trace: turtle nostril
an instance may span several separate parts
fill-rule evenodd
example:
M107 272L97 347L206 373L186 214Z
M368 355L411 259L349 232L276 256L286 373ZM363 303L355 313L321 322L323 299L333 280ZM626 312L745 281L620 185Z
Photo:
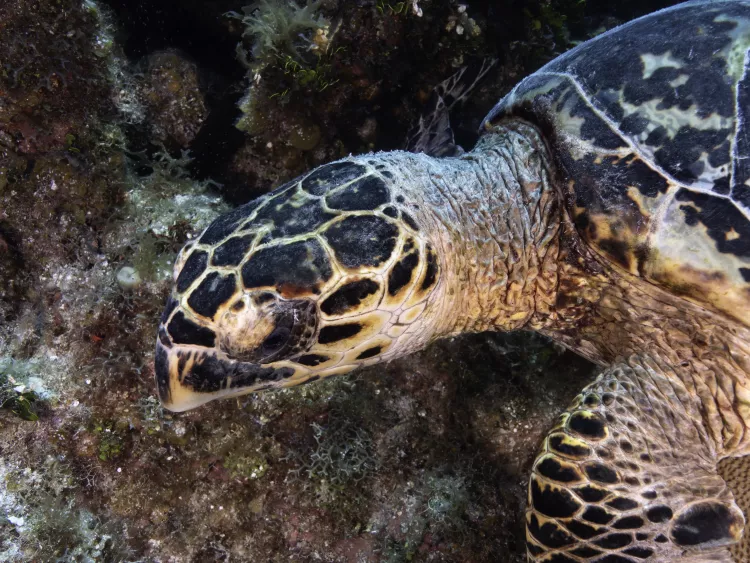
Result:
M244 309L245 305L244 301L240 300L238 301L232 305L231 309L236 312L238 312Z

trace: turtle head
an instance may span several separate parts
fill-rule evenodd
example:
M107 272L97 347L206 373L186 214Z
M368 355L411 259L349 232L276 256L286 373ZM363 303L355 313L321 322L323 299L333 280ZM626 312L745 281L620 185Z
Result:
M159 327L155 365L158 392L164 406L172 410L186 410L217 398L236 396L269 388L294 386L407 354L426 345L435 335L440 268L437 253L396 186L395 176L374 159L351 159L325 166L215 220L198 239L187 244L176 260L174 286Z

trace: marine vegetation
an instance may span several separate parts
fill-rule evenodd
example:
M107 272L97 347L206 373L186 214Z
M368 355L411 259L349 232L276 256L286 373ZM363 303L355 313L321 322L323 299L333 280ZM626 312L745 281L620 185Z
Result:
M257 73L266 65L276 63L285 56L291 57L297 63L303 63L311 58L309 53L320 54L326 53L330 23L325 17L318 13L322 0L307 0L303 6L299 6L294 0L260 0L242 8L242 14L228 11L227 16L241 21L244 27L243 38L250 38L252 45L251 51L252 61L246 58L242 44L238 45L238 57L250 69Z

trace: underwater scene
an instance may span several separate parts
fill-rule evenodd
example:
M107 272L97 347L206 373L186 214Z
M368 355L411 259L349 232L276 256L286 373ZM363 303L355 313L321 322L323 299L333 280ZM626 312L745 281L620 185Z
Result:
M433 236L435 196L421 196L421 182L430 177L449 195L503 166L539 208L528 214L532 223L554 206L536 187L557 181L549 167L566 165L563 157L540 166L534 153L550 145L554 124L503 129L514 149L474 169L459 169L452 158L471 166L496 123L484 117L525 78L567 51L630 20L679 3L665 0L257 0L1 0L0 5L0 562L377 562L672 561L653 551L662 536L650 529L635 540L637 525L657 526L673 516L669 507L642 520L622 501L607 544L575 547L586 532L543 519L565 516L567 493L556 486L528 485L542 443L589 450L564 433L545 438L557 423L595 440L609 432L600 415L560 415L572 405L607 402L603 394L580 395L610 360L577 339L573 324L553 330L543 316L589 299L573 294L538 300L510 287L550 269L539 252L538 264L511 245L502 268L471 253L488 239L520 231L483 231L473 239L458 227L443 238ZM706 273L679 285L653 262L626 253L604 205L572 219L614 270L646 277L697 308L704 306L739 330L737 364L750 366L747 305L733 288L750 281L747 261L719 291L723 297L700 300ZM750 187L746 193L722 192L744 215L710 211L706 201L678 195L708 235L721 231L721 268L750 259ZM668 545L723 545L724 536L741 534L741 512L713 511L676 515ZM716 176L726 163L708 149L682 145L669 158L689 153ZM562 484L580 477L562 457L544 459ZM466 284L503 292L503 307L478 295L460 294ZM649 209L650 188L629 175L637 205ZM647 75L677 64L677 48L663 51ZM536 229L519 219L522 232L540 246L554 227ZM608 467L587 465L589 479L606 483ZM492 205L516 210L520 200L511 191ZM722 96L706 77L697 91L711 99ZM698 126L705 147L729 146ZM675 249L684 232L674 229L661 237ZM742 99L737 81L737 111L750 105L750 82ZM718 522L707 537L699 530L707 520ZM476 217L496 213L480 201ZM470 311L482 311L493 320L479 323ZM543 517L526 510L530 494ZM444 217L465 217L446 203ZM524 120L536 109L518 102ZM587 276L606 276L588 263ZM632 120L633 136L646 127ZM673 88L693 83L676 77Z

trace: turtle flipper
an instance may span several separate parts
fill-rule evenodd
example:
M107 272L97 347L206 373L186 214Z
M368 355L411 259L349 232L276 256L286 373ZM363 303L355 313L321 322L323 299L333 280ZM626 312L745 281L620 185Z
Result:
M534 463L529 485L529 503L526 515L528 555L532 562L550 562L725 561L732 561L728 547L741 539L744 517L726 483L717 471L717 459L713 445L704 429L696 399L665 366L646 358L632 358L606 370L576 398L544 440L541 451Z

